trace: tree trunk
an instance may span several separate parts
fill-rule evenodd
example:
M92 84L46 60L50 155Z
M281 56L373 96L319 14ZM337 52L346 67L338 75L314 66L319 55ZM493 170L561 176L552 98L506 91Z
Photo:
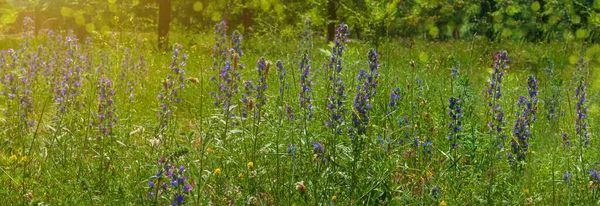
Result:
M327 27L328 25L327 36L327 40L329 41L333 41L335 36L335 29L337 17L336 10L336 6L335 1L337 0L328 0L328 20Z
M168 41L168 34L170 26L172 9L171 0L158 0L159 8L159 12L158 33L158 47L162 50L167 49Z
M249 7L249 3L247 2L250 0L242 0L243 7L242 14L242 23L244 27L244 35L247 36L248 36L250 27L251 27L253 23L252 18L252 11Z

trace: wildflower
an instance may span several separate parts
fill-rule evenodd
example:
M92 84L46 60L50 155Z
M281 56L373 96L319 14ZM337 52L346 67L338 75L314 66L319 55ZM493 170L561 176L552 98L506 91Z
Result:
M205 150L210 153L214 153L217 151L209 147Z
M550 84L551 94L546 100L545 98L545 104L548 108L546 114L546 118L549 120L553 119L554 121L558 117L557 110L559 107L559 103L561 99L562 93L561 95L562 81L556 74L555 76L554 66L553 62L547 57L545 57L548 66L546 68L546 79L550 80Z
M159 130L162 134L168 127L174 110L176 109L175 104L181 102L180 94L182 89L184 88L185 78L185 71L182 69L186 66L185 61L187 60L187 56L184 54L180 55L181 46L174 48L171 65L169 67L173 74L168 74L167 77L163 81L161 92L158 96L159 100L159 109L158 114L160 119Z
M234 32L232 35L233 41L233 47L229 48L226 44L226 29L227 27L225 21L223 21L215 25L215 44L212 55L215 61L213 63L212 69L218 71L218 75L209 77L212 82L217 85L218 89L215 91L211 91L210 94L215 100L214 105L220 108L227 121L231 118L235 116L232 108L236 108L236 102L232 99L239 91L239 82L242 78L238 70L243 69L245 65L241 64L238 64L243 53L241 46L242 35L238 32Z
M92 123L97 129L99 133L97 137L98 139L102 136L108 136L112 134L112 129L114 126L114 122L117 122L118 119L115 114L116 109L113 98L115 94L115 91L112 86L112 82L109 78L102 77L98 85L98 99L99 103L97 113L97 119Z
M587 132L588 126L587 115L588 108L586 104L587 91L586 93L587 84L586 77L590 74L585 70L587 63L582 57L577 64L576 76L575 77L577 81L576 84L575 94L576 108L576 113L575 126L577 135L580 140L580 145L584 146L589 144L590 137L588 131Z
M252 162L248 162L247 165L249 167L253 167L254 165L254 163Z
M600 174L597 169L589 169L589 174L590 172L589 179L590 179L589 186L592 190L592 193L594 193L598 190L596 189L600 189Z
M357 93L354 102L353 106L354 108L352 116L352 122L353 127L357 129L356 135L361 135L366 133L366 128L368 125L370 118L369 114L368 114L371 109L372 99L377 92L376 88L379 82L379 74L377 71L378 66L379 68L378 55L374 49L369 50L369 72L361 69L358 78L362 85L357 86Z
M312 82L310 78L310 72L311 68L310 63L310 56L304 53L300 62L300 85L301 89L299 94L300 106L308 115L304 118L313 118L313 109L311 92Z
M562 141L562 146L569 147L571 146L570 138L570 134L569 136L566 132L563 132L561 137Z
M292 156L292 159L296 159L295 150L296 152L296 145L294 144L288 144L287 151L288 154Z
M263 57L258 60L257 66L257 70L259 78L258 82L256 86L256 101L255 106L258 110L254 114L259 117L261 109L263 108L266 103L267 97L265 94L266 89L268 88L267 79L267 75L269 70L270 64L270 62L266 61Z
M335 195L331 197L331 199L332 201L336 201L337 199L337 195L336 197Z
M431 189L430 193L433 197L437 199L438 198L440 193L440 189L436 186L435 186Z
M448 125L449 130L450 128L450 133L448 136L448 140L451 141L451 148L454 149L460 142L461 134L460 134L462 123L461 118L462 120L461 100L457 98L451 97L449 100L449 107L450 111L448 113L451 117L451 121Z
M218 168L214 170L213 174L218 176L219 175L221 174L221 170L222 169Z
M300 192L300 193L304 193L306 190L307 189L306 186L305 186L303 181L299 182L297 182L296 185L296 190Z
M400 102L401 100L401 92L400 88L395 88L390 95L390 101L389 101L387 114L390 115L392 112L397 110Z
M439 205L440 206L447 206L447 203L443 200L442 200Z
M322 158L322 162L325 163L326 163L326 158L324 158L324 156L325 150L322 142L313 142L313 144L314 150L313 150L315 154L314 153L313 159L314 161L318 161L318 159ZM317 163L318 165L318 162Z
M14 155L12 155L8 158L13 161L17 161L17 156L13 154Z
M174 200L178 203L182 203L184 201L184 197L181 195L177 195Z
M330 111L331 119L325 124L333 128L335 133L341 134L342 130L340 127L344 122L344 116L346 111L343 107L343 101L346 97L345 90L345 86L341 78L341 74L342 66L343 58L342 60L343 52L346 48L345 44L347 41L348 30L348 26L343 23L342 22L337 29L331 56L329 63L328 62L327 67L331 73L329 79L332 83L332 87L333 93L329 97L329 102L327 108Z
M501 92L503 77L505 73L504 70L509 68L508 54L505 50L500 50L500 52L494 56L495 59L493 67L493 71L489 87L487 93L490 98L488 105L490 108L492 119L488 124L490 128L490 134L494 134L495 140L496 138L495 144L499 145L500 149L503 149L503 144L505 137L502 132L505 123L504 114L502 107L500 103Z
M526 154L529 146L529 138L531 138L531 129L532 125L535 120L535 116L537 109L537 105L538 101L536 97L538 92L537 87L537 82L534 76L528 76L528 91L529 97L520 96L516 106L522 109L516 113L517 119L513 128L513 133L515 137L511 142L511 146L513 149L513 153L516 154L516 159L520 161L524 160Z

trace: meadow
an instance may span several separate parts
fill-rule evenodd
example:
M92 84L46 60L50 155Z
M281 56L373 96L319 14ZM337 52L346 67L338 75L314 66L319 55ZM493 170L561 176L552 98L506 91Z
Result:
M479 40L434 42L407 38L389 38L378 44L348 38L348 25L338 24L335 41L328 43L308 27L297 29L297 36L286 37L275 34L245 38L239 32L228 29L225 22L218 23L212 31L195 34L173 34L169 51L158 51L144 34L106 33L80 39L68 32L51 31L34 38L26 20L23 36L0 39L0 123L0 202L6 205L531 205L600 205L600 186L598 132L600 82L596 70L600 57L600 45L575 41L540 42Z

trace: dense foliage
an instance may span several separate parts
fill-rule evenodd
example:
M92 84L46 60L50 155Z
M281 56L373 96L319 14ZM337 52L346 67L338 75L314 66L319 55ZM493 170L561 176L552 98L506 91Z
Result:
M380 1L376 0L230 0L135 0L131 1L111 0L55 0L51 1L31 0L24 1L2 0L0 4L0 30L12 33L21 31L20 23L25 15L36 18L36 29L73 30L80 36L96 33L121 32L154 32L162 18L168 14L173 32L193 32L210 30L215 23L225 20L229 22L230 27L247 34L259 36L275 32L292 37L296 28L301 28L306 17L312 19L313 30L321 34L328 33L329 40L333 40L334 25L339 19L351 25L353 37L372 40L377 42L383 37L410 37L445 40L482 38L494 40L507 39L535 41L558 40L573 40L577 39L597 42L600 38L598 31L600 24L600 1L562 0L541 1L525 0L409 0L405 1L395 0ZM168 7L173 13L160 13L161 7Z

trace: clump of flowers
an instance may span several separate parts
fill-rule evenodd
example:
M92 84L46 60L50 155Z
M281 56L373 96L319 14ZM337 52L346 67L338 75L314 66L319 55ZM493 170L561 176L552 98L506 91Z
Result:
M537 111L537 106L538 100L536 96L538 92L537 86L537 82L534 76L528 76L528 97L520 96L516 106L521 109L516 113L517 119L513 128L514 137L511 142L512 151L516 157L516 161L523 161L527 152L529 145L529 140L531 137L532 123L536 120L535 115ZM509 152L509 156L513 156Z
M296 153L297 152L297 148L295 144L288 144L287 147L287 151L288 155L290 155L294 161L297 158Z
M279 81L279 101L281 108L285 108L285 112L282 112L282 114L285 114L286 119L291 120L295 120L295 116L294 109L291 105L284 101L286 92L287 90L289 94L289 85L286 80L287 71L288 70L284 69L284 65L282 61L278 60L276 63L277 73L279 77L278 79Z
M586 76L590 73L585 70L587 64L582 57L578 63L577 61L576 82L575 94L576 108L576 115L575 124L576 132L580 142L580 146L588 145L590 137L587 128L588 128L587 115L588 108L586 104L586 100L587 94L586 90L587 86Z
M343 101L346 97L345 90L345 86L341 78L342 65L343 59L343 52L346 48L345 44L347 40L348 30L348 26L343 23L337 28L333 47L330 60L327 67L331 73L329 79L331 82L332 93L329 97L329 102L327 108L331 115L331 119L327 121L326 125L332 127L336 133L342 133L342 130L340 126L344 123L344 116L346 111L343 107Z
M545 71L546 75L546 79L550 82L551 95L545 100L545 104L547 108L546 115L546 119L551 120L558 118L557 111L559 108L559 103L561 99L561 95L562 79L555 75L554 63L547 57L545 57L548 65Z
M244 65L240 63L240 59L243 54L243 50L241 48L241 43L242 35L236 31L232 35L233 44L231 47L227 46L226 35L227 24L223 21L217 24L214 32L216 44L214 45L212 56L214 59L212 70L219 70L218 77L213 76L209 77L211 81L216 84L218 89L215 91L211 91L210 94L215 100L214 105L220 108L225 119L226 127L226 131L231 123L230 119L235 116L236 101L234 101L235 96L239 91L239 83L242 79L238 70L243 69Z
M184 87L185 80L183 67L185 67L185 61L187 60L187 56L185 54L179 55L180 51L183 48L180 46L175 48L173 52L172 61L170 68L173 74L168 74L166 79L162 80L162 89L158 96L160 103L160 109L158 112L160 119L159 133L163 133L164 131L170 123L172 114L175 107L174 103L181 103L180 92Z
M431 189L430 193L432 196L433 197L436 199L438 199L440 194L440 190L439 187L435 186Z
M301 90L299 94L300 104L300 108L304 109L308 120L314 116L311 93L312 81L310 78L310 72L311 68L310 63L310 58L308 55L304 54L300 63L300 71L301 75L300 78L300 82Z
M592 194L597 195L597 193L600 189L600 174L597 169L590 169L589 172L590 173L589 180L590 178L589 186L591 189Z
M427 139L426 139L423 141L422 142L419 138L419 136L415 135L413 138L413 145L415 148L415 150L420 151L423 156L427 157L427 159L431 159L432 157L431 153L433 148L433 143L431 140Z
M507 52L503 50L499 50L501 51L495 55L495 59L493 67L493 71L489 87L487 93L490 98L488 105L491 110L491 115L492 119L488 124L491 133L495 140L495 144L499 145L500 149L504 149L504 141L507 137L503 133L503 128L505 124L504 113L500 101L502 85L503 77L505 73L504 70L509 68L509 57Z
M304 110L305 114L305 120L313 117L314 113L313 109L311 91L312 84L312 80L310 77L311 69L310 60L311 62L311 57L309 48L312 47L312 44L308 45L312 37L312 33L310 32L310 28L311 22L307 19L305 23L305 29L304 33L300 37L301 41L299 45L298 53L300 54L299 70L300 76L300 86L301 88L299 93L300 107Z
M357 88L357 93L354 99L352 119L352 125L356 130L356 135L361 135L365 134L370 119L369 112L371 109L372 99L377 92L376 88L379 82L379 74L377 71L378 66L379 68L378 55L374 49L369 51L369 72L361 69L357 79L361 83Z
M270 63L263 58L260 58L257 63L257 74L258 72L259 79L256 86L256 99L255 106L257 109L255 113L256 116L258 117L266 103L267 97L265 94L265 92L268 87L267 76L269 71Z
M101 139L102 136L108 137L112 134L113 128L118 119L115 113L116 109L114 103L114 99L115 91L113 88L113 84L111 80L105 77L103 77L97 86L98 92L98 108L95 121L92 124L96 127L100 134L96 136L96 139Z
M31 82L31 71L28 67L24 68L19 66L23 60L19 58L22 54L23 50L8 49L7 54L13 60L7 63L6 68L0 68L4 75L1 82L4 86L5 90L0 93L8 99L7 104L7 108L3 110L3 113L8 116L12 113L18 120L20 126L19 131L24 131L34 126L35 122L33 119L32 115L34 107L33 100L33 94Z
M314 154L313 159L316 163L318 166L319 164L319 162L325 163L327 162L327 158L323 155L325 155L325 150L324 146L322 142L313 142L314 151L313 149Z
M397 110L399 106L401 101L402 101L401 97L402 97L401 89L399 88L395 88L390 95L390 100L388 104L387 116L388 115Z
M565 132L563 132L561 136L561 142L562 146L567 147L567 148L571 147L571 140L570 140L571 138L569 134Z
M165 200L170 202L172 206L181 205L188 201L187 200L186 196L191 195L192 188L187 182L185 175L186 170L184 166L177 167L177 166L169 164L163 156L162 158L158 160L158 164L160 168L158 172L153 176L149 178L148 185L148 195L151 200L156 204L157 204L161 201Z
M82 68L76 64L73 54L72 48L74 43L70 41L66 41L68 45L68 49L66 53L66 57L64 61L64 68L55 70L60 77L56 78L53 86L54 98L56 103L57 109L57 114L55 117L55 119L65 114L70 107L76 106L78 102L76 98L81 93L78 88L82 87Z
M458 145L460 144L460 138L462 137L461 133L462 129L462 112L461 105L462 101L460 99L453 97L452 96L449 100L449 107L448 105L449 110L448 114L451 118L451 120L449 124L448 125L449 130L450 130L449 134L447 138L451 143L451 149L453 149Z

